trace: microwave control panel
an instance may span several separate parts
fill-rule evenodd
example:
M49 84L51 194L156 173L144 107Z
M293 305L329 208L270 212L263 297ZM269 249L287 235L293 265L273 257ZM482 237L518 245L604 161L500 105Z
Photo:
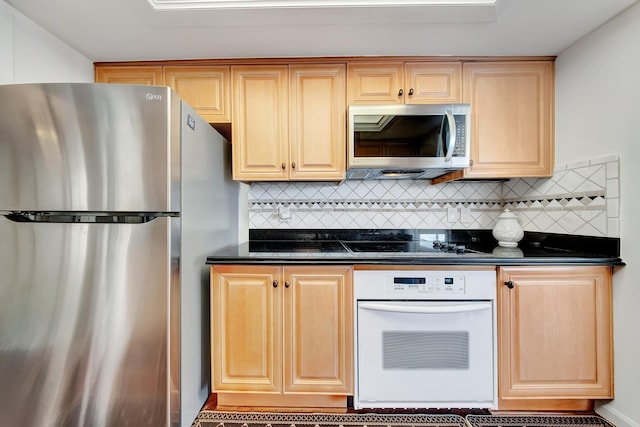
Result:
M466 129L464 121L464 116L456 116L456 142L453 153L453 157L466 157Z

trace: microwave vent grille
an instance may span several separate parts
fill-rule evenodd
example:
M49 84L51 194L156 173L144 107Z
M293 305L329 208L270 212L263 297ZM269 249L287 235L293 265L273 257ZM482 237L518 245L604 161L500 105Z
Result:
M360 180L407 179L414 179L429 180L457 170L457 168L435 169L386 169L364 168L352 168L347 171L346 179L351 180Z

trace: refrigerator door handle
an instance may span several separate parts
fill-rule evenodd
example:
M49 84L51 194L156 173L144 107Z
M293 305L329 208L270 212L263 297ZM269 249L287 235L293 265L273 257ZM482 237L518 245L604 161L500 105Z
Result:
M165 217L179 216L179 214L155 213L141 213L137 214L117 213L100 213L78 212L11 212L4 215L8 220L18 223L39 223L43 222L52 223L88 223L111 224L140 224L150 222L158 218Z

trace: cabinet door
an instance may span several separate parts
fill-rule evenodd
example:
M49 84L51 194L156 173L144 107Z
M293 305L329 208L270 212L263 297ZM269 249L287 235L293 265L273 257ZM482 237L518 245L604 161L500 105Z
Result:
M211 323L212 385L213 391L254 391L279 393L282 387L282 359L281 348L282 300L281 271L279 267L246 265L248 266L212 266L211 271Z
M499 397L503 400L530 398L535 399L553 398L576 399L613 398L612 371L611 275L610 267L576 267L502 267L499 272L498 307L498 329ZM513 288L505 287L504 282L512 282Z
M353 390L353 372L352 271L351 267L339 266L332 267L326 266L285 267L284 312L284 344L285 364L284 393L293 393L351 394Z
M471 158L473 164L464 176L468 178L544 177L552 175L553 169L554 153L553 62L532 62L476 63L465 63L463 67L463 102L471 104Z
M400 62L382 62L380 63L351 63L347 65L347 102L349 105L356 104L400 104L404 103L403 75L403 64Z
M163 70L162 66L95 66L95 81L99 83L114 83L129 84L152 85L163 85Z
M285 180L289 177L288 100L288 66L239 66L232 67L233 105L233 122L232 126L233 176L235 180L259 180L264 181Z
M405 76L405 104L412 104L460 103L462 98L462 66L461 62L436 62L432 63L426 62L409 62L404 64Z
M224 66L165 66L164 71L164 78L165 84L173 88L183 100L193 107L208 123L227 123L231 121L230 112L230 67Z
M290 96L289 100L290 112L290 178L296 180L341 180L345 178L346 160L346 135L345 64L337 65L296 65L290 67Z

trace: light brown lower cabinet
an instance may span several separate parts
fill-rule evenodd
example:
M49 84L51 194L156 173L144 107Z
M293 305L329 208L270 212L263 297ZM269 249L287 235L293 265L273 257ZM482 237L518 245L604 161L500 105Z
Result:
M212 391L217 394L218 406L346 408L346 397L353 394L353 363L352 270L351 266L303 266L215 265L211 268Z
M498 321L499 409L510 410L552 410L556 409L587 410L592 407L593 399L613 399L612 332L611 266L512 266L499 268L498 283Z

